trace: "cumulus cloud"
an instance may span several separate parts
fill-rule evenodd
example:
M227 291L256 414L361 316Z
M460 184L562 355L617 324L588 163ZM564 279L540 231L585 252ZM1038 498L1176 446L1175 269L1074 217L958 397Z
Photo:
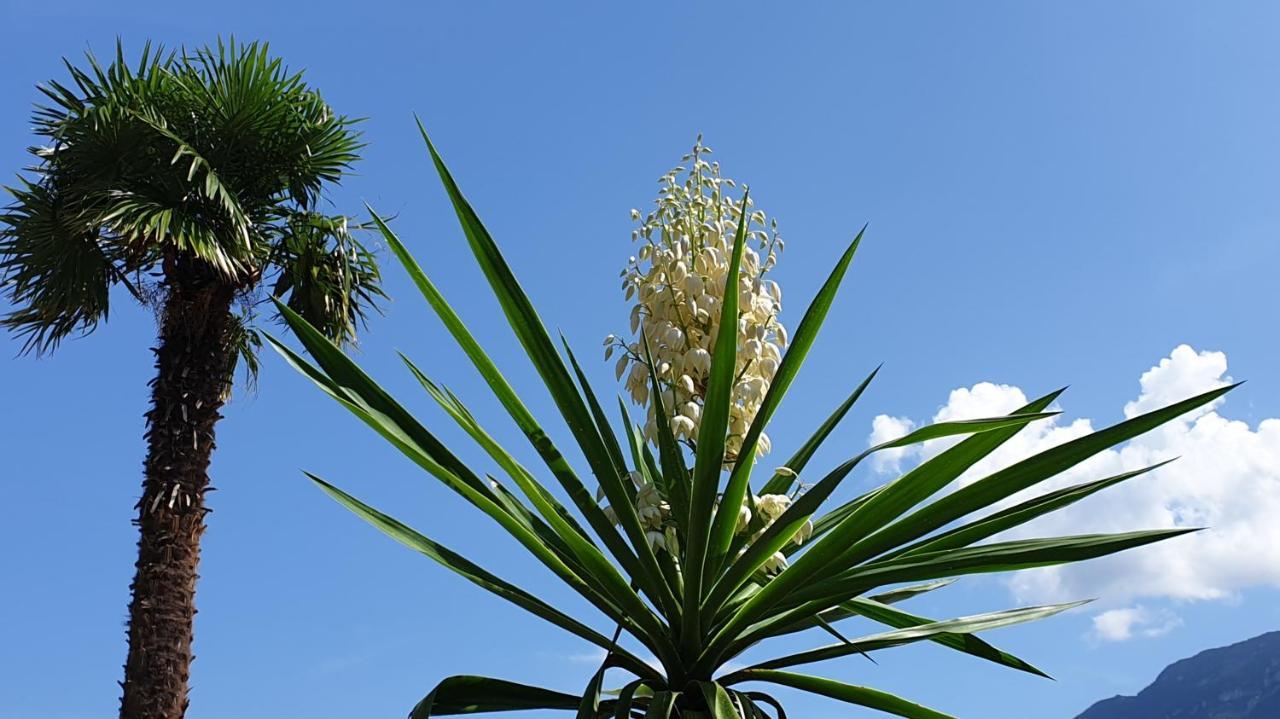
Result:
M914 423L910 419L893 417L886 415L879 415L873 419L872 432L868 441L871 446L904 436L914 428ZM902 461L913 448L905 447L882 450L872 455L871 460L873 469L878 472L883 473L900 471Z
M1182 625L1182 620L1174 613L1167 609L1149 609L1141 604L1136 606L1108 610L1093 617L1093 636L1096 640L1113 642L1129 640L1136 635L1149 638L1162 636Z
M1178 456L1176 462L1098 494L1066 510L1040 519L1019 532L1019 536L1045 536L1126 531L1141 528L1206 527L1211 529L1083 564L1038 569L1015 574L1008 585L1020 601L1039 602L1099 597L1112 606L1141 599L1210 600L1230 598L1249 586L1280 585L1280 466L1280 418L1265 419L1255 426L1224 416L1222 398L1117 448L1105 451L1060 476L1010 500L1014 502L1058 488L1149 466ZM1199 352L1183 344L1141 376L1139 396L1122 407L1128 418L1229 383L1224 352ZM1096 423L1086 418L1064 419L1065 415L1033 423L959 479L961 486L1037 452L1093 431ZM1025 392L1014 386L983 383L953 391L933 421L1000 415L1027 403ZM1114 639L1150 635L1136 627L1174 627L1151 610L1135 605L1098 614L1094 631L1099 638ZM958 440L928 442L878 466L884 471L929 458ZM881 416L873 424L880 440L892 438L891 429L913 426L910 419Z

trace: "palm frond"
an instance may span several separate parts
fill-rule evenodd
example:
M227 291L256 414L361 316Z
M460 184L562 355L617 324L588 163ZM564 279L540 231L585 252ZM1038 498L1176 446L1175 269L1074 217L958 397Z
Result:
M8 189L15 199L0 219L0 286L16 308L2 319L3 325L24 339L23 351L45 352L54 349L62 339L73 334L90 332L107 317L110 307L110 287L121 278L120 268L95 228L84 221L81 212L64 202L49 187L25 182L22 187Z
M375 311L386 296L381 287L382 278L373 253L355 237L352 231L368 229L365 225L352 225L350 219L344 216L331 217L309 212L290 213L275 227L279 237L272 242L274 253L270 263L279 272L271 292L323 333L341 345L354 343L360 329L366 325L370 311Z

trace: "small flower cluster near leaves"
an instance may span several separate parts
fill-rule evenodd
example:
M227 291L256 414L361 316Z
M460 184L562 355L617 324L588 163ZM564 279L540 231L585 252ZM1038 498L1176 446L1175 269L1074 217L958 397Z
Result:
M633 471L627 475L636 488L635 511L644 527L647 542L655 552L666 550L676 562L680 554L677 526L672 516L670 503L664 498L658 488L646 480L642 473ZM752 541L761 534L790 507L793 498L784 494L766 494L751 497L751 501L740 506L735 531L737 535L748 535ZM787 567L787 557L781 552L775 552L761 569L767 574L776 574ZM794 534L791 541L798 546L813 535L813 523L807 520ZM605 514L614 525L620 524L615 512L611 507L604 507ZM598 493L597 501L603 500L603 494ZM779 471L789 471L784 467Z

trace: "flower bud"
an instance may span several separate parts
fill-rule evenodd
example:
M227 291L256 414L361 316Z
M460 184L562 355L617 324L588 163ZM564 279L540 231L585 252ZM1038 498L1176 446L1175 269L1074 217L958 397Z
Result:
M664 531L665 545L666 550L674 557L679 557L680 547L678 538L678 534L674 526L667 526Z
M812 536L814 529L813 524L811 520L807 520L796 532L791 541L798 546L809 540Z

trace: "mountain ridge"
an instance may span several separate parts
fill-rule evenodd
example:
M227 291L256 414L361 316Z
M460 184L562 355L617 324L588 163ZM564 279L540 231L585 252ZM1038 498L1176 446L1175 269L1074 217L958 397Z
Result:
M1078 715L1075 719L1280 719L1280 631L1274 631L1230 645L1206 650L1168 665L1152 683L1135 695L1120 695L1099 701Z

